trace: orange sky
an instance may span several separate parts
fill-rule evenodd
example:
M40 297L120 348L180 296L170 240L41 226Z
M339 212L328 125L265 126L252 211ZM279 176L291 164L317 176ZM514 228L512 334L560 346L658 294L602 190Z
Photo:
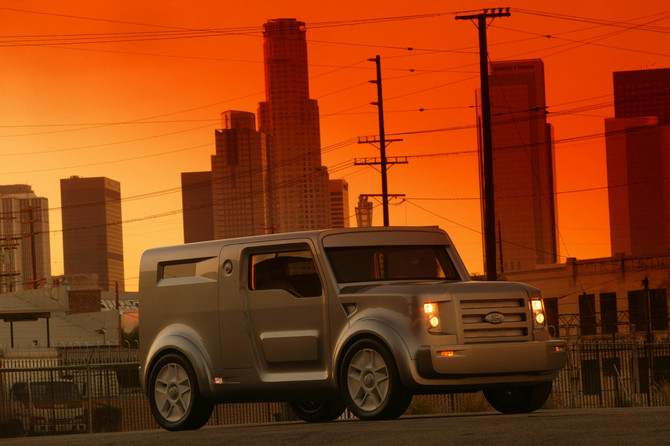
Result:
M37 195L49 198L53 274L63 273L59 180L73 175L111 177L122 184L126 289L136 290L139 258L146 248L183 242L179 173L185 171L208 170L221 111L235 109L256 112L258 102L264 99L261 29L268 18L294 17L307 23L311 97L320 102L323 161L334 177L348 180L352 213L359 193L380 193L379 173L370 167L352 165L354 158L377 156L374 146L355 143L358 136L378 134L377 109L368 103L376 100L374 64L366 59L381 55L387 134L427 131L404 135L387 149L390 156L411 156L409 165L395 165L389 172L389 193L406 194L408 200L391 202L391 225L438 225L449 232L471 272L483 272L476 145L474 91L479 86L477 29L471 22L454 20L454 12L509 5L512 16L495 20L487 30L491 60L541 58L545 63L546 100L556 139L556 174L561 262L567 257L587 258L610 256L603 119L613 116L612 71L670 67L670 4L665 0L638 2L616 1L560 2L512 1L502 5L470 1L417 1L404 3L383 1L226 1L15 1L0 0L0 184L30 184ZM375 224L381 224L381 208L375 209Z

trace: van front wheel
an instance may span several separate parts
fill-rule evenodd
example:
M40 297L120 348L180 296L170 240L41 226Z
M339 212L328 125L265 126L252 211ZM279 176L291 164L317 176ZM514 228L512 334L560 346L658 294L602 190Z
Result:
M152 371L149 383L149 395L152 415L160 426L168 430L185 430L198 429L208 421L213 409L213 403L202 396L199 391L196 375L190 363L180 355L174 354L169 354L162 357L156 364Z
M344 398L350 410L354 415L363 420L392 419L396 418L403 414L412 400L412 394L402 387L393 357L387 348L377 340L371 339L363 339L354 343L347 351L344 357L340 374L340 387Z

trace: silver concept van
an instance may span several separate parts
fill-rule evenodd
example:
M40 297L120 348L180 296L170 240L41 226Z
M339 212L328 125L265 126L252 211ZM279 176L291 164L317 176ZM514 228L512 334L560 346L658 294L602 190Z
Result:
M541 407L551 393L552 381L565 363L564 341L550 339L539 290L521 283L472 281L447 234L438 228L391 228L342 229L280 234L188 244L147 250L142 257L140 271L140 325L141 355L140 378L157 422L167 430L197 429L209 420L214 402L287 401L299 417L307 421L335 420L347 406L355 416L365 420L396 418L405 412L414 394L483 391L493 408L505 413L531 412Z

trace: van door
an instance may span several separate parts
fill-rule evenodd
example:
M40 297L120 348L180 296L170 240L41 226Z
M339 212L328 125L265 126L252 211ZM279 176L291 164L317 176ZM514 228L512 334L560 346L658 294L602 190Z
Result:
M328 348L325 309L325 293L321 274L315 261L314 250L310 240L298 242L266 244L246 247L242 254L241 260L247 272L244 286L240 287L245 297L251 338L260 379L267 382L327 380L328 375L329 357L326 353Z

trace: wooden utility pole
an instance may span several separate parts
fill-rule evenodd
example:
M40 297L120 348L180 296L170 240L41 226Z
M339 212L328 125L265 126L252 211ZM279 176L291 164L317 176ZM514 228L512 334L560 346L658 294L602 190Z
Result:
M42 220L38 218L35 218L34 214L35 206L31 206L20 211L23 213L28 213L28 220L20 222L23 224L29 224L29 232L23 235L24 239L30 237L31 258L32 278L28 283L30 284L29 289L38 288L45 285L45 278L37 278L37 256L35 242L35 238L37 233L33 224Z
M484 219L485 266L487 280L497 280L496 255L496 240L494 195L492 155L491 118L488 71L488 59L486 30L487 26L486 19L510 16L509 8L495 8L493 9L486 9L481 13L456 16L456 20L472 20L476 19L479 33L480 65L480 75L481 91L483 159Z
M382 187L383 223L384 226L389 226L388 192L387 175L388 161L386 155L386 146L388 142L401 141L400 139L386 140L385 136L382 91L382 84L380 60L380 56L378 55L373 59L367 59L376 63L376 80L368 81L377 85L377 93L378 99L370 104L378 106L379 124L379 139L371 139L359 140L358 143L379 143L380 154L380 158L379 162L357 162L354 164L366 164L364 165L380 164ZM406 156L404 161L397 161L394 163L407 163Z

